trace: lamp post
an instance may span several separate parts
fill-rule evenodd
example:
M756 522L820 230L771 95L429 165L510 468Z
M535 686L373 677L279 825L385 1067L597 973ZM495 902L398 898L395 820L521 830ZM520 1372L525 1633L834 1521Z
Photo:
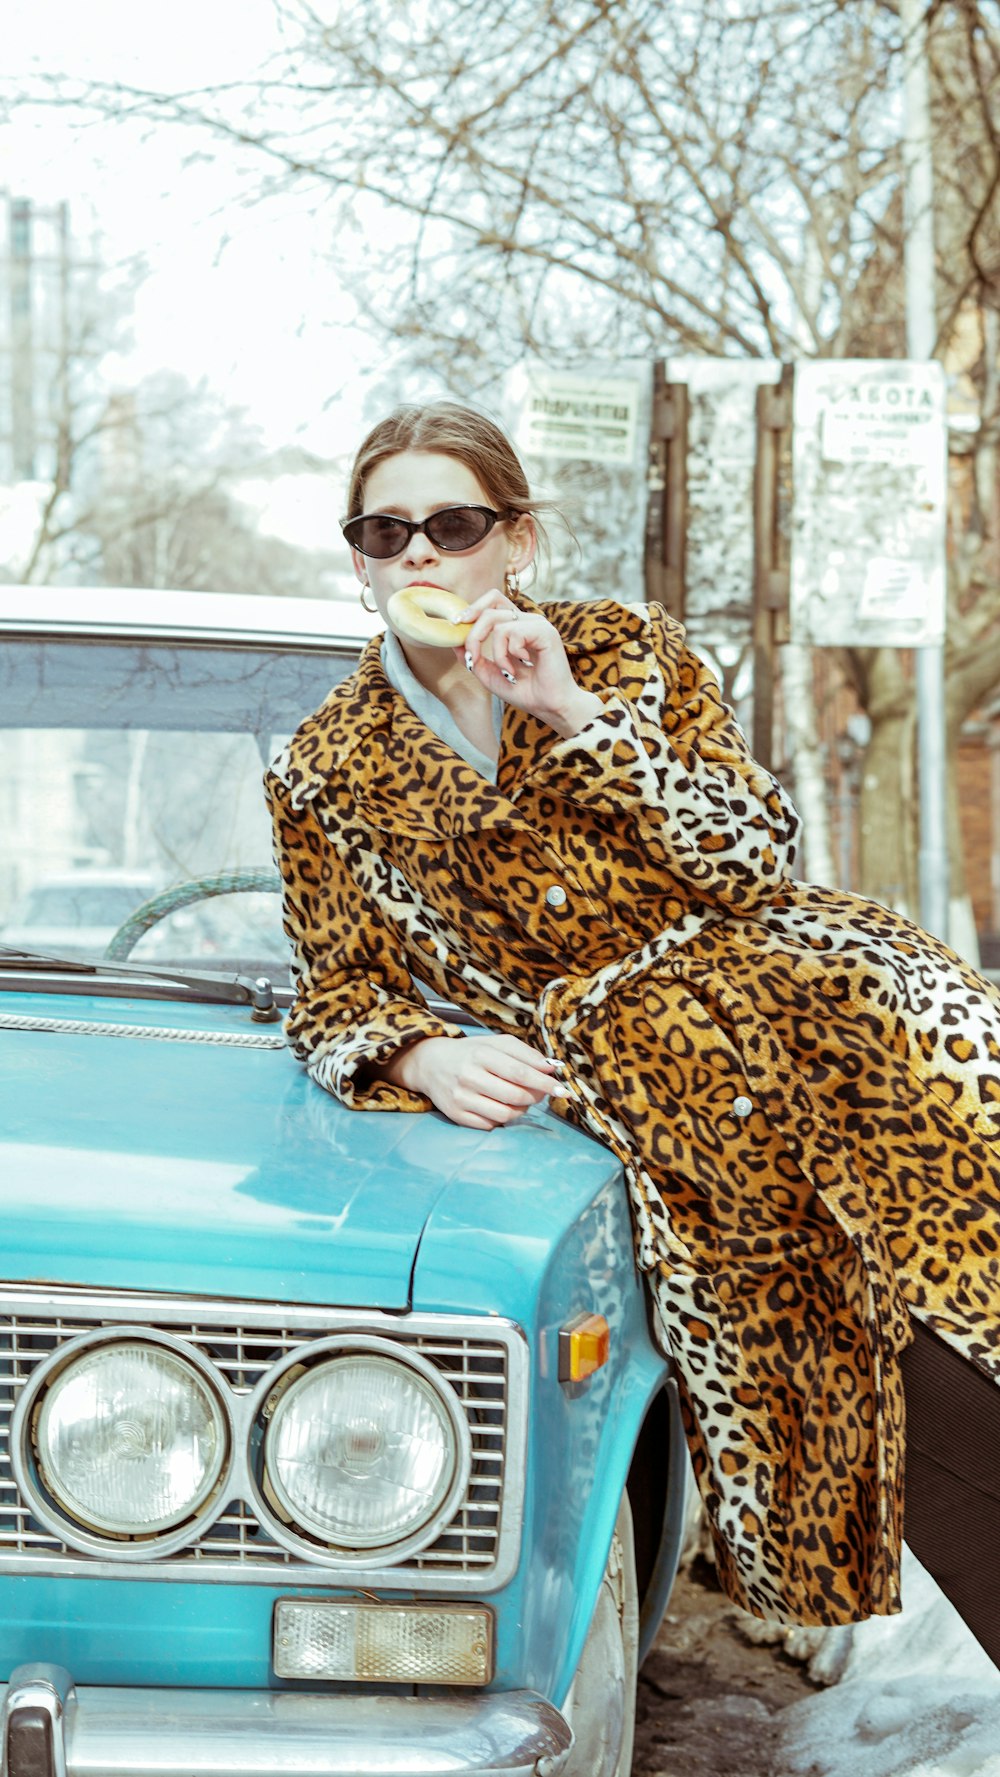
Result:
M927 68L926 0L901 0L900 13L904 36L905 99L904 156L904 261L907 355L913 360L933 359L937 334L933 216L933 184ZM948 940L950 922L949 867L947 840L947 767L944 644L934 644L916 648L919 797L919 885L921 925L932 934Z

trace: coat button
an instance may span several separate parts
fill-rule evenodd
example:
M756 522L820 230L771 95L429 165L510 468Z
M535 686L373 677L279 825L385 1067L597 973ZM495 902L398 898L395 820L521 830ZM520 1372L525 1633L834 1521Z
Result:
M752 1114L753 1108L753 1104L749 1097L740 1094L733 1102L732 1111L737 1117L744 1118Z
M564 888L559 885L553 885L546 892L545 898L548 905L555 907L559 907L565 904L567 898L567 894Z

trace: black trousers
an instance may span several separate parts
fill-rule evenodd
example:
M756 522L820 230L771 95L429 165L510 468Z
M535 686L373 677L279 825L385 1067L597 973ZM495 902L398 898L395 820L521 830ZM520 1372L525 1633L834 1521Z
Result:
M912 1551L948 1597L991 1659L1000 1669L1000 1387L990 1381L935 1334L914 1319L915 1338L902 1357L907 1419L904 1536Z

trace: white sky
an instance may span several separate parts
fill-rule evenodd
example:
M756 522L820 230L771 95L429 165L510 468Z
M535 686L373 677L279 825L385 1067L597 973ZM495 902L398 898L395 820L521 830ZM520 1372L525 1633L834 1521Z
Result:
M356 442L367 368L380 369L368 340L352 329L353 303L340 288L330 253L329 232L292 196L265 206L240 203L240 176L226 157L183 163L196 145L186 132L103 122L80 131L61 112L24 108L0 133L0 187L46 204L68 198L75 233L86 238L96 225L99 255L113 268L141 254L149 268L133 313L133 344L118 367L123 384L159 369L176 370L195 382L204 378L229 404L245 409L271 449L297 442L325 456L340 453ZM44 71L159 87L237 80L253 73L282 43L273 0L174 0L162 7L121 0L33 0L23 6L7 0L2 12L4 88L16 90L18 77Z

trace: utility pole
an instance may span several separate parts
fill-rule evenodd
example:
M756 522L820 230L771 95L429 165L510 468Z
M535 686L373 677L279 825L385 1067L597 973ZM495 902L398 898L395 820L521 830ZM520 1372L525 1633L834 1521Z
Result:
M907 354L913 360L933 359L937 336L933 202L933 181L927 63L927 0L901 0L900 14L904 37L905 101L904 155L905 281ZM950 927L949 863L947 839L947 764L944 644L933 644L915 649L918 723L920 922L927 931L947 941Z

